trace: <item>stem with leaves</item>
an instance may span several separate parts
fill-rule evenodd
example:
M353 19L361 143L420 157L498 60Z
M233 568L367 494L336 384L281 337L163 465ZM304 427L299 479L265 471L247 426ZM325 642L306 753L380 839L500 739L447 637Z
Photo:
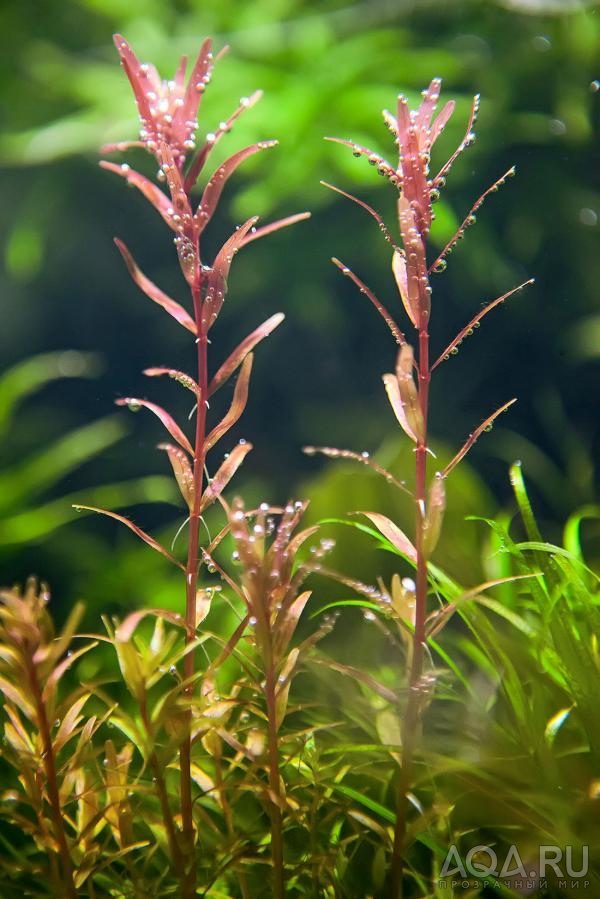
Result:
M25 650L24 657L25 667L31 695L34 698L39 732L42 745L42 755L54 832L61 861L63 880L63 888L68 899L76 899L77 894L73 874L73 866L65 830L58 785L56 761L44 699L37 673L33 654Z
M398 190L398 229L402 240L398 243L380 215L369 204L331 185L325 184L363 208L376 222L385 240L393 249L392 269L404 309L416 333L418 359L390 312L361 279L335 257L332 262L365 294L381 315L399 348L395 372L382 376L392 409L401 428L414 444L415 459L413 500L415 510L414 543L392 521L379 513L364 512L392 546L415 566L416 574L412 602L408 602L407 589L401 587L398 610L389 596L393 612L401 616L403 627L411 630L407 654L407 697L403 712L401 762L397 791L397 810L389 879L391 899L402 897L410 789L423 714L427 704L428 680L425 674L427 631L428 561L439 538L445 505L445 479L467 453L483 431L491 429L494 419L515 401L505 403L472 432L451 462L428 482L427 459L428 453L429 386L433 369L456 353L465 336L470 336L486 314L526 284L514 289L485 306L453 339L432 366L430 361L429 328L431 305L430 274L445 270L447 258L467 228L475 222L475 214L490 194L515 173L512 168L480 196L452 238L430 265L427 260L428 241L433 218L433 205L455 159L474 139L472 128L477 115L479 99L475 97L464 138L434 178L429 173L431 150L454 110L454 101L448 102L434 118L441 87L440 79L433 79L418 109L411 110L405 97L399 96L395 114L384 111L384 121L394 136L398 150L398 165L391 165L383 157L352 141L329 138L350 147L356 157L364 156ZM367 463L390 483L405 490L404 485L375 463ZM328 455L352 457L348 451L321 448Z
M124 178L145 196L175 235L174 240L182 272L190 292L193 315L158 287L140 270L128 249L120 240L116 241L134 283L196 338L196 378L174 368L154 367L144 371L149 377L167 375L194 394L196 420L193 444L168 411L146 400L129 396L116 402L135 411L144 407L158 417L174 442L159 445L167 453L188 512L188 546L185 566L130 519L110 511L94 509L125 524L140 538L185 572L185 644L189 647L195 639L197 628L207 611L204 607L200 615L197 601L199 570L203 560L200 544L200 524L204 511L217 500L252 447L243 440L227 455L212 477L205 473L208 453L239 419L247 402L253 348L282 322L283 314L274 315L257 328L235 348L210 381L208 370L208 335L224 303L232 257L247 243L308 217L306 212L256 228L257 217L250 218L227 239L210 265L202 263L200 247L202 234L213 217L226 182L246 158L276 145L276 141L260 141L233 154L210 175L198 204L194 203L191 194L214 148L240 115L260 98L259 90L241 101L239 107L216 131L208 133L201 147L187 159L196 146L197 115L205 89L210 82L214 63L211 40L205 40L186 83L187 58L181 60L173 80L162 81L153 65L141 64L128 43L118 34L114 40L136 101L141 123L140 140L106 146L108 152L125 150L132 146L145 148L159 164L158 180L167 184L168 194L142 174L131 169L129 165L104 162L100 165ZM179 759L182 830L178 836L179 850L173 853L174 862L181 854L181 891L186 899L196 895L195 833L191 768L193 695L196 672L193 648L184 655L183 669L184 727ZM209 397L240 368L230 408L222 420L208 433L207 417Z

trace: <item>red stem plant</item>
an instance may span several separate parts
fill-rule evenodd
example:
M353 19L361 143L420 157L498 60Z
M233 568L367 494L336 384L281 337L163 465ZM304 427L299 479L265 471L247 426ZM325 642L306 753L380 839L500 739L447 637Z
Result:
M454 101L448 101L434 118L442 82L435 78L424 93L419 109L411 110L405 97L399 95L395 114L384 111L385 121L398 146L398 163L393 165L377 154L353 141L329 138L350 147L356 157L365 157L397 190L399 244L381 217L369 204L331 185L326 185L361 206L373 217L393 251L392 269L405 312L416 334L417 354L390 312L375 295L346 265L334 258L333 263L361 289L382 316L399 347L395 373L382 375L386 391L399 425L414 444L414 540L410 540L393 521L378 513L367 513L373 524L395 548L415 565L416 575L413 597L404 597L404 609L413 611L404 618L412 633L407 656L408 691L403 716L401 757L389 895L395 899L402 895L403 863L407 829L408 799L421 720L428 698L428 676L425 668L428 633L428 562L439 537L445 505L445 479L483 433L491 428L494 420L516 400L507 401L472 432L451 462L428 481L428 432L430 379L435 369L457 351L464 338L472 333L486 314L525 285L520 285L482 308L433 361L430 354L431 274L445 270L447 257L475 219L478 208L514 172L512 168L479 197L450 241L434 259L428 249L431 225L434 218L433 205L454 161L474 140L473 128L480 98L475 97L464 138L435 176L430 176L430 152L454 111ZM308 452L321 451L330 456L357 456L349 451L311 447ZM380 466L365 461L397 487L407 489ZM402 591L413 592L411 584Z
M198 620L197 607L199 569L203 561L200 549L200 524L203 513L218 498L252 447L242 439L210 478L207 473L207 454L239 419L246 405L254 347L283 321L283 314L274 315L248 335L210 378L208 364L209 333L225 301L228 274L234 255L249 242L307 217L308 213L299 214L256 228L257 216L251 217L226 240L210 265L202 262L201 237L212 218L226 182L244 160L262 150L275 146L276 140L263 141L240 149L220 165L207 181L198 204L192 201L192 192L210 154L238 117L261 97L259 91L241 100L238 109L196 148L197 113L214 65L211 41L205 40L186 83L187 58L182 59L172 81L162 81L153 65L141 64L129 45L119 34L114 39L124 70L133 90L141 122L139 140L110 145L104 151L122 151L136 146L145 149L158 161L158 181L166 183L168 193L126 164L100 163L103 167L123 177L149 200L173 233L180 265L191 295L191 314L144 275L121 240L115 240L133 280L141 290L194 336L196 347L196 377L174 368L148 368L144 373L149 376L168 375L193 393L195 400L195 433L191 440L166 410L144 399L129 397L116 401L134 411L145 407L157 416L174 442L159 445L168 456L189 512L187 558L185 565L127 518L96 508L125 524L147 543L184 571L186 602L185 612L186 644L194 642ZM191 769L191 702L195 672L194 651L189 651L183 661L183 692L187 703L185 735L180 748L181 832L177 836L183 861L182 896L196 895L195 846ZM231 405L223 420L209 429L207 418L210 396L236 372L240 368Z

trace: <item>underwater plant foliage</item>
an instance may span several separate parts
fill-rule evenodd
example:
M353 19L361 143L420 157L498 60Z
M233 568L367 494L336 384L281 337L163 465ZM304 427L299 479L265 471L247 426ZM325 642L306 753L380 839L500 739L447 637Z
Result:
M285 319L276 307L231 341L216 325L228 298L231 271L262 237L277 245L280 230L310 228L305 211L262 222L253 212L225 238L210 236L221 227L216 208L247 159L280 153L274 138L255 140L227 156L214 152L261 99L260 91L243 95L234 111L204 135L204 96L225 51L205 39L192 63L185 56L167 81L118 34L116 47L140 117L140 136L104 145L102 168L130 185L158 214L157 223L173 242L181 276L164 286L146 245L144 269L135 261L146 236L114 239L131 280L183 339L176 363L145 364L149 387L115 402L154 421L159 450L173 483L134 473L138 452L130 453L131 478L79 497L74 507L123 532L123 544L100 590L123 603L84 631L82 604L75 604L59 628L52 621L49 589L34 579L0 594L0 686L3 696L0 891L52 896L363 897L439 897L465 894L441 875L449 850L516 845L523 860L533 858L542 843L588 848L591 890L600 884L597 830L600 734L595 709L598 672L598 576L585 558L583 531L600 517L591 503L569 518L561 545L545 543L534 515L519 461L509 469L516 515L481 518L468 493L486 493L462 460L516 401L508 394L445 446L430 439L430 386L463 344L533 279L504 286L444 339L435 328L439 276L454 265L456 249L515 171L511 165L469 205L443 240L432 238L446 183L474 142L479 97L466 112L463 131L449 150L443 132L462 111L452 98L441 102L441 79L435 77L417 100L401 94L383 115L394 157L353 139L331 138L382 178L393 197L394 221L347 188L348 169L325 187L361 208L364 228L379 231L387 254L385 293L368 285L368 244L355 246L353 268L335 256L332 263L382 318L382 396L388 400L391 438L376 455L358 446L307 445L304 453L333 460L336 466L313 511L304 499L275 502L237 496L233 481L254 445L237 433L266 340ZM18 541L19 514L28 516L22 531L36 527L36 511L21 505L124 436L120 417L110 426L80 428L6 473L6 543ZM26 394L57 376L95 374L93 358L34 359L5 376L2 424ZM136 506L153 498L180 506L178 525L140 526ZM579 884L559 884L554 872L530 875L544 895L579 895ZM40 536L58 527L70 494L41 507ZM472 877L471 895L522 895L515 879L486 887ZM146 397L165 380L164 406ZM372 575L365 581L360 556L368 557ZM360 473L343 481L347 465Z

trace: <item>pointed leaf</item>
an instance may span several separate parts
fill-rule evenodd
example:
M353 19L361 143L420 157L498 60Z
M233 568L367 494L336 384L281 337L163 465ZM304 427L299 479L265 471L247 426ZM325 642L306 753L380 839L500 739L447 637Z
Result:
M242 463L247 454L252 448L252 444L245 442L237 445L220 466L203 495L200 504L200 514L218 498Z
M98 645L98 641L94 641L78 650L70 652L54 669L46 681L42 694L42 701L47 702L52 699L59 681L62 676L71 666L77 659Z
M366 516L392 545L402 554L406 556L412 561L416 561L416 550L411 541L398 526L383 514L365 511L358 513Z
M418 309L414 308L409 298L408 289L406 259L404 253L399 251L395 251L392 258L392 269L405 311L413 325L417 326Z
M411 440L417 443L417 438L408 421L403 403L401 398L397 376L388 372L382 376L389 401L399 423L404 431Z
M370 205L351 194L323 180L320 183L329 189L347 198L367 211L374 219L377 223L381 232L394 249L399 250L390 231L380 215Z
M424 423L417 390L413 377L414 356L412 347L405 343L398 351L396 373L400 396L406 418L412 431L416 436L418 441L422 441L424 433Z
M185 452L178 447L166 443L164 444L159 444L158 448L167 452L176 479L182 495L191 512L193 507L195 492L194 478L192 469L189 458Z
M157 416L171 435L181 447L193 457L194 451L188 439L169 413L161 407L149 401L133 397L125 397L115 401L116 405L122 406L126 406L132 411L137 411L141 407L147 408Z
M196 120L200 104L204 91L210 80L213 65L212 40L208 37L202 45L191 73L181 106L177 109L173 117L173 130L180 130L184 123Z
M279 219L255 229L246 234L239 247L243 247L252 242L284 228L305 220L311 217L311 212L303 212Z
M80 697L69 707L60 724L53 741L54 749L56 753L76 734L76 730L82 719L81 712L91 695L88 691Z
M146 543L178 567L185 571L184 566L177 560L151 536L136 525L129 519L114 512L100 508L79 504L72 506L77 510L85 510L108 516L122 523L131 530Z
M274 632L274 651L277 656L281 655L286 649L294 634L300 617L312 593L310 590L304 592L294 599L289 607L281 609L277 617Z
M253 354L249 353L244 360L237 380L231 405L227 413L220 423L211 431L206 440L205 447L206 452L212 448L218 441L240 418L245 408L247 401L250 375L253 361Z
M184 372L175 369L163 367L154 367L143 370L143 374L152 377L166 375L180 383L193 393L198 397L200 393L200 387L193 378Z
M198 233L202 233L212 218L222 192L228 180L243 161L261 150L276 146L278 142L274 140L258 142L241 150L223 162L213 174L206 185L199 205L195 215L195 219L198 226Z
M432 146L441 134L452 115L456 106L455 101L451 100L446 103L433 123L431 130L431 137L430 146Z
M208 389L208 396L212 395L217 389L225 383L243 361L251 350L261 341L272 333L283 321L286 316L282 313L277 313L265 321L242 341L233 351L220 367L210 382Z
M483 421L469 436L459 451L441 473L443 477L447 476L469 451L484 431L491 430L493 423L498 416L504 412L517 401L515 397L500 407Z
M340 270L343 274L351 279L359 288L361 293L365 294L375 307L387 325L398 345L402 345L405 341L405 337L401 331L393 318L386 308L370 289L366 285L351 269L335 257L332 257L332 261Z
M435 111L439 97L441 88L441 78L434 78L424 93L424 96L417 113L415 121L415 128L419 134L430 131L432 117Z
M118 164L106 161L100 161L100 166L105 169L121 176L125 178L129 184L137 188L146 198L159 213L171 229L176 230L176 227L173 221L173 209L168 197L160 188L147 178L134 170L126 163L120 165Z
M152 300L167 311L172 317L193 334L197 334L196 324L189 314L180 304L173 300L150 280L143 273L138 267L125 244L115 237L115 243L122 255L132 278L139 288Z
M259 219L254 215L234 232L221 248L216 257L208 277L208 287L203 305L202 324L207 331L212 327L220 311L224 301L227 289L227 280L231 264L234 256L242 245L245 236Z
M447 360L449 356L463 340L466 336L470 336L473 332L474 328L478 327L484 316L497 306L516 293L521 291L525 287L534 283L535 279L532 278L512 289L488 304L484 307L460 330L456 336L440 355L431 368L431 372L443 361Z
M261 98L263 93L261 90L257 90L248 97L242 98L239 106L225 121L221 122L215 132L208 135L204 144L198 152L192 162L185 177L185 186L186 192L190 193L194 187L195 183L207 160L210 154L223 136L228 133L236 120L244 111L252 107Z
M426 513L423 525L423 552L425 557L428 558L434 550L440 535L446 503L445 496L444 477L438 473L432 481L426 506Z
M142 82L141 73L142 67L134 52L126 40L119 34L114 34L113 39L120 56L123 67L132 87L140 116L145 123L150 124L153 118L147 93L148 86L146 78ZM155 81L159 80L154 70L147 67L148 73L153 76L150 80Z

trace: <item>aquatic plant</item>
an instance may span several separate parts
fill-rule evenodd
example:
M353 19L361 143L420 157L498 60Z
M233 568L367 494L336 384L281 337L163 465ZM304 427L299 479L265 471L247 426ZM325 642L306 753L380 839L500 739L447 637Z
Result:
M414 483L410 486L364 451L308 446L307 453L355 461L378 477L385 490L410 501L413 536L380 511L358 511L364 518L344 521L402 560L400 571L372 586L324 564L335 543L316 525L302 526L307 502L247 507L239 497L228 502L224 493L252 446L242 439L219 463L209 454L239 420L247 403L254 349L284 318L276 313L241 341L211 376L208 337L225 300L229 270L235 253L250 242L306 217L306 212L259 227L252 216L228 238L209 265L200 251L205 228L212 220L226 182L245 159L275 144L270 140L241 149L215 169L196 204L192 192L216 144L260 94L244 99L233 115L196 148L197 113L215 61L205 41L187 82L185 59L166 83L117 36L117 47L141 116L140 140L110 145L106 151L146 150L158 164L158 185L126 164L102 163L144 194L171 230L191 303L179 303L145 276L122 241L116 242L135 284L192 335L195 342L195 374L164 366L145 369L147 377L170 377L192 395L195 428L191 438L166 408L132 395L116 401L134 412L145 408L158 418L171 438L158 446L166 454L186 509L187 549L185 560L119 511L79 505L120 522L170 564L182 581L180 609L137 608L120 617L104 615L104 635L77 635L83 607L77 604L57 631L48 612L49 590L35 582L0 593L0 676L4 721L0 762L12 785L0 794L0 892L45 896L167 896L254 899L261 896L390 897L455 895L436 879L449 845L468 851L484 838L478 809L484 802L496 827L495 844L520 837L529 848L554 836L576 846L586 840L600 853L587 813L598 797L600 736L595 708L598 670L598 578L585 563L580 534L582 519L599 515L592 506L571 518L561 548L542 541L518 463L511 467L511 480L526 539L503 517L487 523L491 533L486 582L468 588L431 561L444 524L446 479L513 399L486 417L449 461L430 478L429 388L432 375L491 312L524 284L486 304L431 362L430 331L432 283L486 198L514 173L511 169L480 197L441 252L429 251L434 205L455 160L471 142L478 101L473 104L465 137L435 176L430 176L431 152L455 108L449 101L435 118L441 82L433 80L416 111L400 96L395 114L383 113L399 149L395 164L351 141L340 141L377 168L398 193L398 239L371 205L334 186L374 218L392 252L392 268L402 305L416 334L417 354L395 318L364 282L338 258L333 261L381 313L397 347L396 371L382 376L393 414L414 448ZM358 606L382 643L367 666L339 661L334 644L316 645L331 633L340 608ZM359 599L317 596L312 617L323 616L313 629L302 620L317 574L336 578ZM228 411L213 425L209 399L239 371ZM96 453L102 440L95 431L66 459L55 471ZM218 504L225 518L215 537L203 525L205 513ZM48 377L48 360L38 360L24 380L32 385ZM535 775L562 792L540 802ZM350 651L361 641L351 632Z
M382 536L416 568L415 584L407 580L382 596L411 635L407 642L406 661L408 677L407 696L402 719L402 746L391 875L390 896L401 896L403 859L413 762L422 714L429 702L432 679L425 666L427 639L432 627L428 624L429 562L440 536L445 508L445 480L485 431L491 430L495 419L516 401L510 398L473 430L451 461L428 482L429 389L433 372L453 355L489 312L532 281L528 280L483 306L432 362L430 346L430 324L432 308L432 276L445 270L448 258L469 227L476 222L476 214L486 199L515 173L512 167L477 199L458 229L438 254L428 252L435 205L454 162L475 139L473 129L479 106L479 96L474 97L465 135L455 150L434 176L430 171L432 150L453 113L456 104L449 100L435 116L442 81L435 78L424 92L419 107L412 111L405 96L399 95L395 112L383 111L384 120L398 148L398 163L390 164L384 157L351 140L328 138L349 147L356 157L365 157L398 193L397 205L399 242L380 214L367 203L337 187L324 184L362 207L375 221L392 251L392 270L404 310L416 334L417 356L391 311L353 271L336 257L332 262L366 295L383 319L398 347L395 372L382 375L391 408L404 433L414 444L414 487L411 491L380 466L363 459L394 487L410 494L414 504L414 541L409 538L394 521L376 511L364 513ZM356 453L328 448L307 447L308 453L322 452L331 457L358 457Z
M239 150L216 168L205 185L199 203L194 202L191 194L215 147L232 128L237 118L261 98L260 90L240 100L238 108L196 147L197 117L204 92L210 82L215 61L210 40L204 42L186 82L187 59L183 57L172 80L162 81L154 66L140 63L130 46L119 34L114 39L126 75L131 83L140 118L140 139L106 146L104 151L120 151L142 146L158 163L157 179L167 185L168 195L149 179L124 163L102 162L103 167L121 176L148 199L173 233L180 266L191 296L192 314L166 294L141 271L122 240L115 240L133 280L150 299L158 304L195 337L197 352L195 377L174 368L155 367L144 370L149 377L168 375L194 396L195 430L192 442L166 409L144 399L129 397L116 401L134 411L144 407L158 417L174 442L159 444L167 455L188 510L188 551L185 569L186 617L186 644L192 645L198 624L198 575L203 561L200 552L200 521L205 510L217 500L253 446L242 439L210 476L205 475L208 454L236 423L246 407L254 347L274 330L284 318L280 313L273 315L240 343L210 378L208 368L209 334L225 301L230 267L236 253L249 243L308 217L306 212L257 227L258 216L252 216L230 235L209 265L203 261L201 238L212 219L227 181L248 157L277 145L275 140L265 140ZM181 839L186 895L195 894L194 831L192 803L191 753L191 711L180 751L182 833ZM208 428L209 398L239 370L230 409L221 421ZM122 522L152 547L178 565L172 554L128 519L105 510L98 510ZM194 653L189 651L183 660L186 695L191 696L195 674Z

